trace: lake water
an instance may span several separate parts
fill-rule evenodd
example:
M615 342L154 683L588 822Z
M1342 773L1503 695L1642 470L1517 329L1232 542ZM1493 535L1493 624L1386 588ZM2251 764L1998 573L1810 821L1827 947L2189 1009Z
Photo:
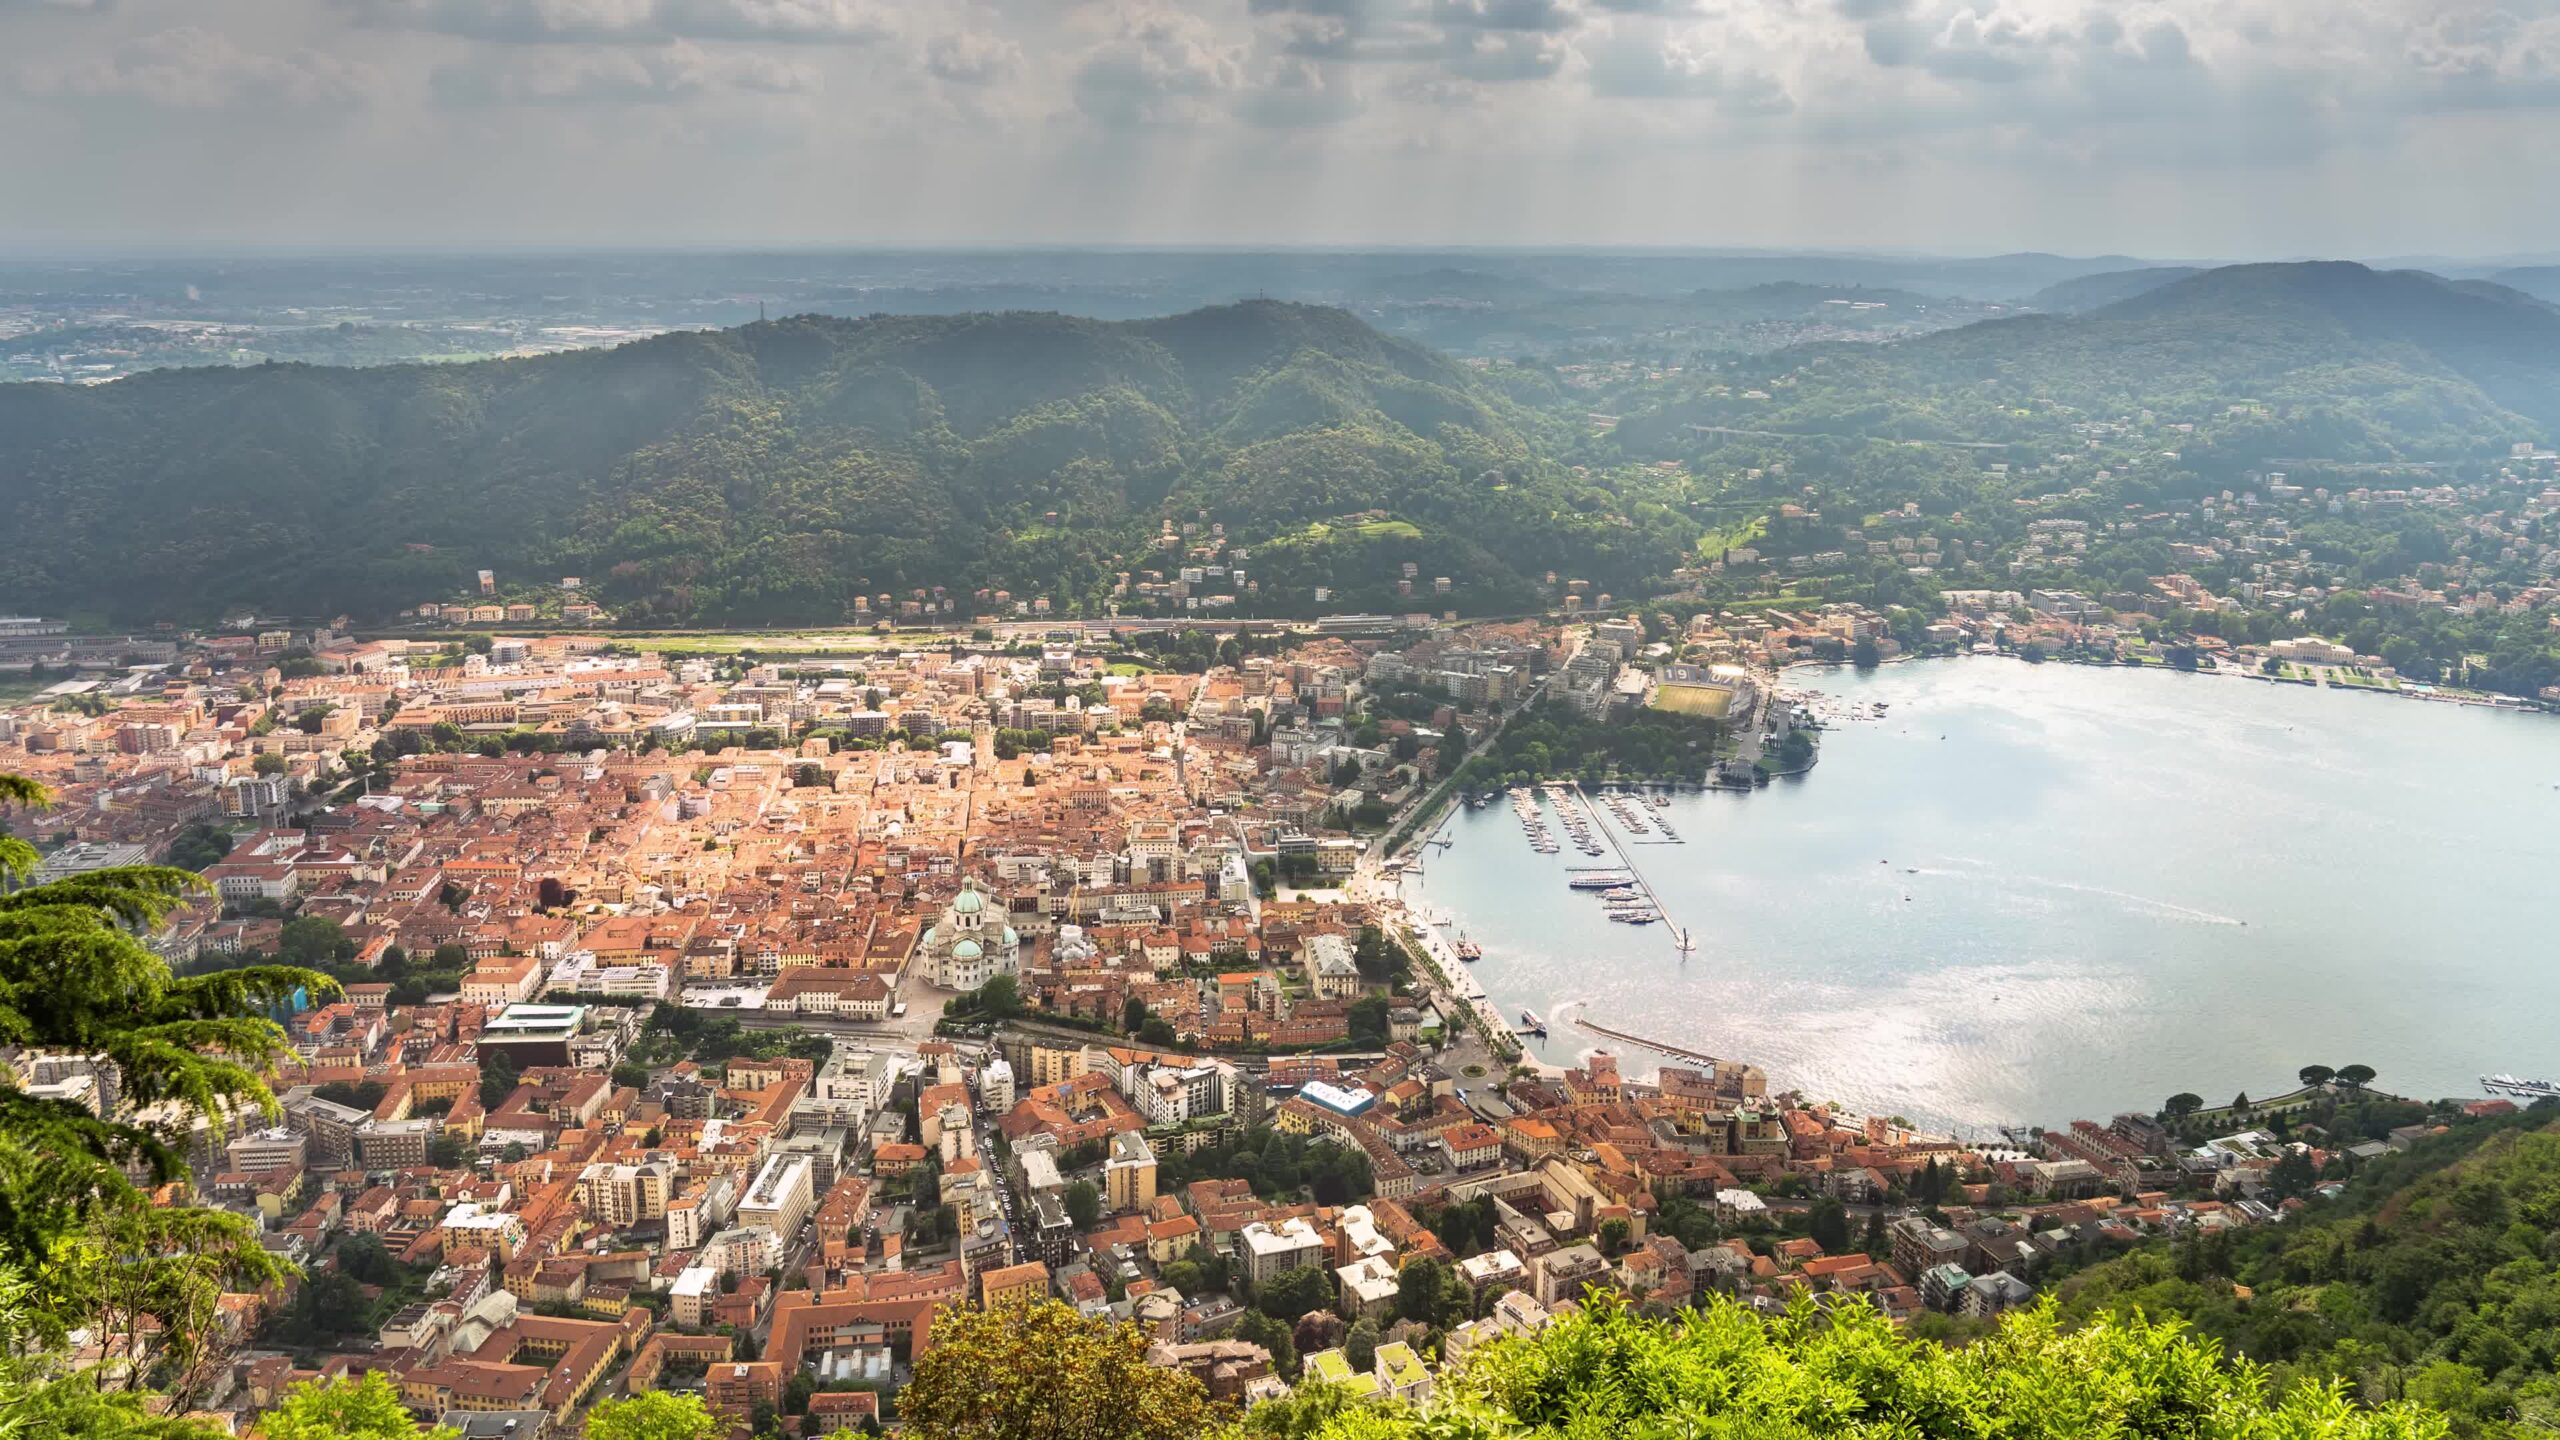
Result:
M1665 811L1684 843L1624 846L1663 901L1670 924L1608 924L1597 901L1566 890L1566 866L1597 861L1532 851L1507 803L1458 813L1406 893L1453 916L1486 951L1472 971L1508 1016L1533 1007L1553 1028L1539 1055L1561 1063L1602 1044L1571 1017L1761 1065L1776 1088L1962 1128L2100 1118L2190 1089L2212 1102L2291 1090L2303 1064L2372 1065L2380 1089L2421 1096L2477 1095L2480 1073L2560 1074L2560 719L2213 677L1977 659L1820 673L1818 684L1847 703L1887 702L1887 718L1832 729L1813 774L1753 793L1680 796ZM1660 1057L1610 1044L1639 1075ZM1684 961L1670 925L1690 926L1699 945Z

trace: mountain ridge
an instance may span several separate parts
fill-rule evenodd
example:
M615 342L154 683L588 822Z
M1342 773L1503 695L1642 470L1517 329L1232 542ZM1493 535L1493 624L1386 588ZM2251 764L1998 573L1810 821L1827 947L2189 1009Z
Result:
M1228 522L1245 539L1299 538L1326 517L1383 509L1422 533L1393 557L1446 574L1477 605L1524 603L1531 566L1577 565L1634 580L1678 553L1669 538L1633 552L1601 530L1619 506L1551 461L1553 423L1455 363L1328 307L1249 301L1142 321L1104 322L1034 311L953 316L791 317L724 331L675 331L604 350L453 365L343 369L290 365L152 372L96 387L0 386L0 526L32 540L0 558L0 590L13 604L161 617L234 606L379 615L459 593L474 570L595 576L589 593L634 620L803 621L849 619L854 597L929 586L1006 586L1096 603L1173 513ZM1281 550L1265 573L1310 594L1317 583L1384 604L1395 565L1373 545L1325 532L1324 545Z
M1980 445L2044 443L2056 412L2099 419L2164 408L2191 418L2264 408L2267 419L2186 453L2225 484L2269 456L2325 456L2370 462L2500 455L2514 441L2560 433L2560 310L2513 289L2410 271L2377 271L2353 262L2288 262L2210 269L2082 313L2004 316L1877 345L1822 344L1757 358L1731 371L1730 396L1672 404L1657 414L1623 418L1618 431L1641 450L1677 453L1677 427L1690 424Z

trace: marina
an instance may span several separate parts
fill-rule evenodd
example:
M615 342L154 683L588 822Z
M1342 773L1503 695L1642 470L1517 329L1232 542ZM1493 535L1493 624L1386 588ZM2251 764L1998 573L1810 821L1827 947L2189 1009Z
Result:
M1614 869L1577 869L1569 883L1574 889L1601 891L1606 916L1613 923L1642 927L1666 921L1668 914L1658 894L1621 847L1618 837L1603 823L1594 826L1609 852L1615 854L1620 864ZM1652 829L1669 830L1667 818L1658 814L1650 826L1637 814L1635 804L1622 794L1610 794L1602 804L1622 827L1643 827L1631 833L1644 833ZM1684 959L1695 950L1695 940L1688 930L1675 924L1667 927L1674 940L1674 948ZM1572 789L1577 799L1588 802L1577 782Z
M2560 992L2539 971L2551 868L2560 864L2560 790L2513 781L2553 766L2549 721L2451 705L2383 705L2298 687L2225 684L2159 671L1960 660L1821 672L1829 732L1817 773L1746 793L1679 791L1638 810L1657 838L1667 817L1687 844L1556 858L1530 852L1498 805L1454 817L1456 846L1402 891L1454 917L1485 954L1465 968L1496 1004L1505 1030L1532 1008L1551 1030L1532 1058L1568 1065L1589 1044L1657 1053L1585 1031L1580 1016L1668 1045L1763 1066L1773 1085L1944 1128L2106 1116L2186 1090L2214 1097L2286 1084L2309 1059L2357 1060L2396 1095L2480 1097L2484 1077L2559 1083ZM1655 924L1601 923L1610 891L1569 889L1573 865L1632 870L1664 914ZM2168 773L2212 775L2203 791L2163 790ZM1680 929L1713 964L1676 964ZM2429 956L2429 984L2406 983L2407 955Z

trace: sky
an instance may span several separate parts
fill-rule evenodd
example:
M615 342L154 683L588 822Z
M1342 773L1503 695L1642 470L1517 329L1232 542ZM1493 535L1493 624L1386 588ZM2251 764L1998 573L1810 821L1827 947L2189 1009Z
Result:
M2560 0L1044 0L0 0L0 248L59 254L99 248L1182 244L1803 247L2204 257L2502 255L2560 249Z

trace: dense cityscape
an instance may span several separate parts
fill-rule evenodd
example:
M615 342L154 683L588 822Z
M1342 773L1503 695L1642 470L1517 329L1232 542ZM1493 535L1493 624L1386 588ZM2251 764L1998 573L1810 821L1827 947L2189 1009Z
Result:
M1412 614L1225 629L987 618L972 632L849 633L794 659L501 627L540 617L461 602L371 638L330 627L90 639L24 620L2 641L43 692L0 717L7 766L51 790L9 822L40 848L37 886L156 861L200 871L209 888L142 936L182 976L282 960L337 980L282 1007L272 1124L175 1116L189 1180L159 1198L236 1214L299 1277L229 1294L185 1357L185 1407L250 1422L300 1381L379 1373L413 1414L476 1434L573 1434L595 1404L669 1390L757 1434L879 1427L949 1311L1044 1299L1142 1328L1149 1365L1197 1377L1212 1401L1253 1407L1308 1383L1425 1403L1443 1367L1612 1292L1651 1313L1724 1297L1763 1309L1863 1307L1914 1333L1960 1340L2112 1253L2284 1223L2372 1159L2517 1105L2495 1098L2452 1109L2367 1092L2371 1071L2310 1067L2285 1094L2212 1106L2190 1094L1990 1140L1937 1133L1798 1093L1742 1056L1709 1057L1595 1027L1572 1065L1540 1064L1466 970L1466 945L1401 900L1394 879L1448 807L1509 798L1537 837L1550 803L1588 855L1606 857L1662 785L1752 785L1814 763L1819 706L1787 689L1787 665L1898 655L1895 618L1864 606L1681 605L1614 613L1572 581L1554 619L1469 624ZM2080 593L1951 592L1912 648L2051 653L2391 689L2392 667L2329 642L2176 643ZM14 1051L24 1092L115 1116L118 1071L79 1054ZM171 1337L145 1331L84 1340L137 1370L165 1370ZM1870 544L1927 574L1940 541L1869 524ZM2153 582L2185 612L2218 608L2179 574ZM2278 524L2248 504L2231 523L2242 548ZM2250 598L2302 582L2278 560Z
M1810 0L0 0L0 482L0 1440L2556 1440L2560 1424L2560 996L2550 977L2560 734L2560 0Z

